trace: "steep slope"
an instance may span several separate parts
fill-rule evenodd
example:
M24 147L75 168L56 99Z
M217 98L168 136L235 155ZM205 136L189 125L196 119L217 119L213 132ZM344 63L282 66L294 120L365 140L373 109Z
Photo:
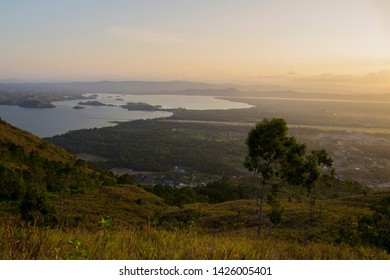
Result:
M8 205L12 202L14 214L20 214L22 219L34 222L37 216L43 217L55 220L56 206L52 203L56 197L76 193L83 193L89 190L98 188L105 184L111 183L115 183L115 178L105 171L99 170L73 156L62 149L39 138L27 132L17 128L0 119L0 202L5 202L1 205Z
M38 137L28 132L15 127L1 119L0 120L0 151L3 153L11 143L12 144L21 148L22 148L25 153L29 153L33 151L37 152L41 156L49 160L58 161L64 163L73 163L77 161L76 157L66 152L62 149L50 143L45 141ZM0 162L4 164L7 159L2 157Z
M133 225L146 223L156 215L169 208L162 199L138 187L129 185L117 185L115 176L109 172L95 167L79 159L60 148L37 137L32 134L17 128L0 119L0 214L3 218L2 222L12 220L18 222L22 220L36 224L49 225L60 225L66 227L81 226L95 229L102 218L109 219L117 226L124 225Z
M17 128L0 119L0 199L18 199L20 195L30 189L39 188L41 192L45 191L56 192L73 191L85 189L102 184L104 180L104 171L98 170L62 149L39 138L30 133Z

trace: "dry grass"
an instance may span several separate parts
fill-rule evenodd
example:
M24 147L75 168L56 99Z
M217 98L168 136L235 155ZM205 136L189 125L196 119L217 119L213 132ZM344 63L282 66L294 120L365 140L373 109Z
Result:
M141 260L162 259L188 259L192 260L199 259L205 260L214 259L230 260L253 259L274 259L278 260L295 259L390 259L390 255L384 251L374 248L361 246L357 247L352 247L344 245L335 245L328 243L303 243L279 240L275 238L269 238L258 240L253 237L253 230L242 230L234 232L215 234L198 234L194 228L174 232L147 227L140 229L126 229L111 231L103 229L94 232L78 229L64 231L57 229L43 229L36 227L4 225L0 226L0 259L85 259L102 260L125 259Z

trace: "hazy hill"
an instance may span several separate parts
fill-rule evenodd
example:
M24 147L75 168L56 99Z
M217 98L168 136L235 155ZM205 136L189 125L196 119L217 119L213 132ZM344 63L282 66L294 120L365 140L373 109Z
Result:
M145 81L98 81L96 82L77 82L55 83L0 83L0 91L7 92L49 93L86 93L95 92L118 93L152 93L162 91L177 91L191 89L199 90L203 89L225 89L234 87L234 85L228 84L214 84L184 81L167 81L163 82Z
M304 92L292 91L288 89L265 84L250 85L228 84L220 84L186 81L107 81L85 82L39 82L35 83L27 82L4 82L0 81L0 101L4 104L14 105L20 103L16 98L28 95L34 99L47 104L54 100L68 98L69 95L80 95L86 93L107 93L130 94L160 94L193 95L228 96L273 97L280 98L328 99L344 100L377 101L390 100L390 94L346 94L343 92L338 93L310 92ZM2 100L5 98L12 101Z

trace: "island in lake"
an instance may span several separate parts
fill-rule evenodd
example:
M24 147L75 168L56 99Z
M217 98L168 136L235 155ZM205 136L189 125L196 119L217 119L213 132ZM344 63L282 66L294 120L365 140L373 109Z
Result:
M96 106L114 106L116 105L109 104L105 104L98 101L87 101L85 102L79 102L78 105Z
M126 105L122 105L121 107L130 111L170 111L168 110L164 109L163 110L161 105L151 105L146 103L140 102L135 102L137 103L132 102L128 102Z
M60 98L52 96L29 95L24 96L16 94L12 95L11 93L6 94L2 94L0 91L0 105L15 105L24 108L52 108L56 107L50 102L55 101L60 99Z

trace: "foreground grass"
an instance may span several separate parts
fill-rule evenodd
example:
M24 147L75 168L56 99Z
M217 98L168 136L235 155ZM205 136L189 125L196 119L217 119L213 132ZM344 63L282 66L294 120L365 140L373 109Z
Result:
M0 228L0 259L83 259L104 260L125 259L144 260L159 259L228 259L232 260L249 259L274 259L278 260L299 259L390 259L390 255L384 251L371 247L339 245L328 243L305 243L279 240L275 238L269 238L258 240L252 236L253 230L242 230L235 232L230 232L214 234L200 234L190 227L186 230L175 232L148 227L141 229L126 229L116 230L111 232L105 229L92 232L84 229L76 229L64 231L57 229L44 229L36 227L18 226L3 224Z
M91 259L95 260L138 259L272 259L280 260L293 259L390 259L390 253L375 247L357 245L335 244L344 241L340 238L340 228L356 224L360 217L372 215L370 205L388 196L388 192L375 192L368 194L340 193L334 198L322 198L317 201L311 225L307 225L308 205L304 196L301 200L282 198L285 213L280 224L274 225L268 220L269 207L265 205L262 240L256 238L256 217L254 211L256 204L254 200L238 200L215 204L199 203L185 205L181 207L168 205L160 198L140 188L129 186L106 187L89 193L68 195L62 201L57 197L52 198L53 204L58 206L56 212L59 218L58 228L49 228L26 225L19 217L16 204L0 202L0 259L26 260L31 259Z

